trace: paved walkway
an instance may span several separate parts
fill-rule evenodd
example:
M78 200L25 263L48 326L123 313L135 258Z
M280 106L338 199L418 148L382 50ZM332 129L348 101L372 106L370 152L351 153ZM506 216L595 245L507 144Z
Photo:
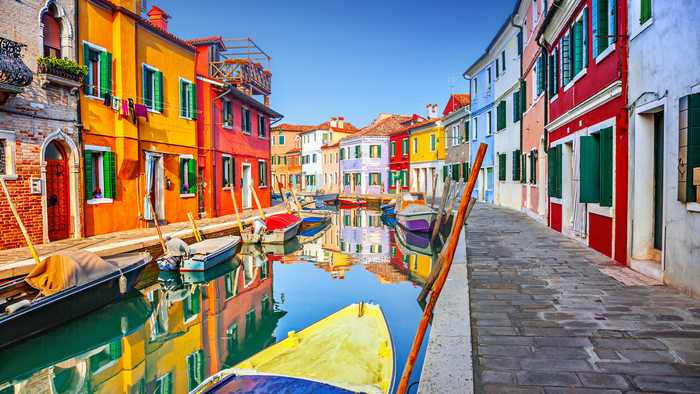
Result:
M160 253L160 245L155 228L142 228L100 235L79 239L68 239L35 246L40 257L61 251L84 249L102 255L109 255L138 250L148 250L154 253ZM29 249L25 247L0 251L0 280L28 273L34 265ZM195 220L199 230L204 234L224 234L237 233L234 214L221 217ZM180 222L161 226L163 234L177 236L185 239L193 236L189 222ZM242 211L241 216L244 223L258 217L258 211L254 209ZM283 206L277 205L264 210L267 214L284 212Z
M627 269L615 265L607 258L558 233L518 212L481 204L474 209L468 222L468 264L473 350L475 391L487 393L576 393L665 392L700 393L700 303L667 286L626 286L600 270L617 271L616 278L625 277Z

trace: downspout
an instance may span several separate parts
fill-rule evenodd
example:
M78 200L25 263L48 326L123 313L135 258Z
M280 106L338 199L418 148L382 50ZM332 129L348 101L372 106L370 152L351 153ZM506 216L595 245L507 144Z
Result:
M76 118L75 123L78 135L78 141L79 155L83 156L83 129L81 113L81 109L80 88L77 92ZM74 19L75 23L74 36L74 47L76 63L79 63L80 44L79 29L79 5L76 1L74 5ZM86 229L85 218L83 214L85 201L84 200L85 192L84 192L75 197L81 202L76 213L80 218L81 230L80 238L84 237L86 233ZM84 161L79 159L79 170L82 177L79 176L81 184L75 189L82 190L85 186L85 172L83 167Z
M211 112L210 121L211 125L212 157L212 169L213 171L211 188L212 192L212 201L214 209L214 216L218 217L220 213L219 207L217 204L217 195L216 190L218 190L216 185L217 181L217 165L218 161L216 158L216 154L218 147L215 118L216 114L216 101L229 94L233 89L232 85L228 85L227 89L222 93L212 99L211 106ZM232 187L235 187L235 180L233 180ZM233 172L235 174L235 167ZM234 167L235 163L233 163ZM235 199L235 192L234 197Z

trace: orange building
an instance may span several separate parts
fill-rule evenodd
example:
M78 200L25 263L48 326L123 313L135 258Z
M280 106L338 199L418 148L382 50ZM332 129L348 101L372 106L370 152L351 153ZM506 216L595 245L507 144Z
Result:
M168 14L156 7L152 7L146 20L140 16L140 0L79 0L79 40L82 44L78 61L88 67L88 75L80 96L83 145L83 168L85 189L84 226L86 236L107 233L150 225L153 211L160 222L185 222L187 213L197 211L196 155L196 119L198 114L195 97L194 48L168 31Z
M294 184L298 191L301 183L301 165L300 161L301 143L300 134L307 131L312 130L314 126L288 124L284 123L273 127L271 133L271 172L273 175L273 182L278 182L287 188Z

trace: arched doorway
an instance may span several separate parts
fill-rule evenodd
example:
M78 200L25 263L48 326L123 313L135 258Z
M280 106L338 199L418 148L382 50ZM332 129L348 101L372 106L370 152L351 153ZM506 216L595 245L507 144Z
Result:
M57 141L53 141L46 146L44 154L44 159L46 167L46 200L48 235L49 241L53 241L68 238L70 235L70 215L69 186L68 153Z

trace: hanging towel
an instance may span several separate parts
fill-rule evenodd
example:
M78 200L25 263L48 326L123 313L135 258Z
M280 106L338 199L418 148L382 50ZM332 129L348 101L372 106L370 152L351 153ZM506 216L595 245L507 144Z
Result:
M131 119L132 123L135 124L136 124L136 119L134 103L133 99L129 98L128 100L129 112Z
M129 103L126 99L122 99L121 102L121 112L122 116L127 117L129 117Z
M103 105L104 105L108 107L111 107L112 99L112 97L110 93L106 93L104 94L104 98Z
M138 117L142 117L146 118L147 121L148 119L148 109L145 105L139 104L135 104L134 107L134 111L136 116Z

